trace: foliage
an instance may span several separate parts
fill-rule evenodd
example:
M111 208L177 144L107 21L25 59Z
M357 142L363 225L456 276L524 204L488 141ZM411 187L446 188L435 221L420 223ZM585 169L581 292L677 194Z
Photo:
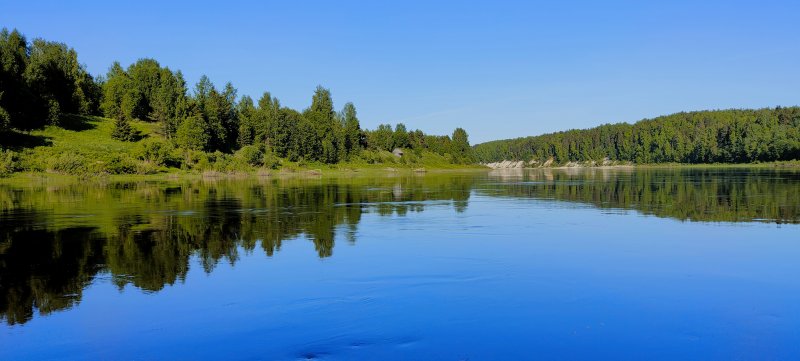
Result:
M260 147L253 145L249 145L242 148L235 153L234 157L240 160L249 165L258 167L264 165L264 153Z
M163 67L155 60L146 58L139 60L124 70L118 62L114 63L107 73L106 81L103 86L103 98L101 106L105 116L116 119L141 120L154 121L160 124L161 132L165 137L170 138L174 136L180 121L185 117L188 110L188 101L186 97L186 84L180 71L172 72L169 68Z
M20 155L19 170L48 171L70 174L97 173L148 173L163 167L180 167L187 170L239 171L256 167L276 168L284 164L332 165L345 162L372 162L408 165L420 164L422 151L434 153L452 161L466 162L467 156L449 154L464 148L452 149L450 137L427 135L419 130L409 131L404 124L382 125L375 131L362 130L354 103L346 103L340 111L336 111L330 89L319 86L315 89L309 107L302 112L281 106L279 100L265 91L256 104L248 95L238 98L236 88L229 82L219 91L207 76L202 76L190 95L182 73L163 66L156 59L142 58L126 67L114 61L102 81L95 81L78 61L76 52L64 44L37 39L30 43L19 31L2 30L0 37L0 131L13 135L0 137L0 146L8 146L14 134L23 131L34 140ZM396 147L408 150L404 158L386 157L384 153ZM114 121L85 117L99 112ZM114 157L122 149L133 152L131 157ZM150 139L141 144L133 144L143 138Z
M459 164L464 164L473 162L472 150L469 144L467 132L461 128L457 128L454 132L452 137L452 141L451 145L452 149L450 153L454 160L453 162Z
M48 160L47 169L49 171L57 173L73 175L82 175L90 172L91 166L88 159L80 153L62 153Z
M57 124L63 114L96 114L101 96L100 86L79 62L75 50L62 43L52 42L37 38L30 43L18 30L9 31L4 28L0 33L0 110L0 129L9 127L22 130L38 129L47 124Z
M185 119L178 128L176 134L176 143L183 148L190 150L204 150L209 148L211 137L206 123L200 115L194 115Z
M131 126L128 120L124 118L119 118L115 121L114 130L111 135L111 137L117 140L124 141L135 141L139 138L138 134Z
M170 142L156 138L149 138L141 141L133 153L135 157L141 160L146 161L158 166L163 166L180 167L180 157L176 156L175 148Z
M134 174L138 173L139 168L136 162L127 155L114 154L116 155L111 155L109 159L101 165L103 171L110 174Z
M8 150L0 150L0 177L4 177L9 175L15 171L17 167L17 155L15 152Z
M534 160L542 162L552 158L557 162L602 160L623 161L641 163L735 163L778 161L800 159L800 107L777 107L757 110L728 110L684 112L637 122L633 125L625 123L603 125L592 129L567 131L531 137L489 142L478 145L474 148L477 159L482 162L505 160Z

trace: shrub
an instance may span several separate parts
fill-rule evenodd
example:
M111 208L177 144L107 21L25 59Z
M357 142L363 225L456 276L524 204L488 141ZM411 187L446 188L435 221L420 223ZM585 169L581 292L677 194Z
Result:
M58 173L76 175L80 175L88 173L90 169L88 161L83 155L76 153L62 153L50 159L48 163L48 170Z
M141 142L135 150L133 155L138 159L153 163L158 166L166 166L179 167L181 162L180 157L176 157L175 149L170 142L159 139L150 138Z
M266 149L263 154L263 166L270 169L276 169L280 167L280 160L270 149Z
M103 164L103 168L102 170L110 174L137 174L138 166L136 162L128 156L124 155L113 155Z
M4 177L9 175L14 172L17 168L17 155L15 152L8 150L0 150L0 177Z
M210 169L213 162L213 160L209 158L209 154L201 151L188 151L187 156L189 160L189 164L192 169L196 169L201 170Z
M234 157L240 160L249 165L257 167L264 164L264 153L259 146L253 145L248 145L243 147L234 154Z

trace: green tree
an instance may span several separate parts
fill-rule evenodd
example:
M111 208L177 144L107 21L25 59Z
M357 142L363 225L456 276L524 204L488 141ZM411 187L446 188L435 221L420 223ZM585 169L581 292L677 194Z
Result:
M199 151L208 149L210 144L210 134L206 124L201 115L196 114L186 118L182 123L181 123L176 132L176 140L178 145L186 149Z
M252 98L251 97L244 95L237 105L237 116L239 120L238 141L239 146L242 147L254 144L256 137L258 126L257 110L254 105Z
M114 129L111 136L115 139L122 141L136 141L138 138L138 133L132 127L129 122L126 118L117 118L114 125Z
M471 148L468 139L468 134L464 129L459 127L454 130L452 137L452 155L456 158L458 162L463 163L471 163L472 159Z
M393 148L409 148L410 146L409 135L405 125L402 123L398 123L395 127L394 132L392 136L393 144Z
M377 150L382 150L391 151L393 146L393 132L392 128L390 124L380 124L376 130L368 133L368 141L370 148Z
M29 57L29 49L27 39L18 30L9 31L4 27L0 33L0 90L4 95L0 99L0 107L7 114L6 118L7 126L22 129L30 129L38 127L45 116L35 106L35 97L28 87L24 77Z
M273 144L272 134L275 134L279 115L281 108L280 101L276 98L271 96L270 92L264 92L258 103L257 112L255 116L255 134L254 143L266 143L268 146Z
M127 73L130 80L126 90L126 97L129 97L125 103L128 107L124 110L128 119L151 120L150 116L153 112L154 98L160 86L161 78L161 68L159 63L153 59L143 58L132 64L127 68Z
M347 157L358 154L362 148L363 144L363 137L359 122L357 115L356 109L353 103L348 102L344 105L341 117L343 122L344 134L344 147Z
M123 98L125 98L129 81L128 75L122 67L119 62L114 62L108 72L103 87L103 98L100 107L106 117L114 119L123 119L125 116L122 106Z
M320 160L327 163L335 163L339 161L340 154L339 149L340 145L341 123L336 121L335 113L330 91L318 85L312 98L312 104L303 114L315 131L317 140L312 143L318 146L310 150L308 157L315 160Z

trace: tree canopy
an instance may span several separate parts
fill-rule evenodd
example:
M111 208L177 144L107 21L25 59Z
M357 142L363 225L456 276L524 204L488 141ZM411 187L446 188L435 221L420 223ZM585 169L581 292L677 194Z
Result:
M800 159L800 107L778 107L753 110L740 109L685 112L640 121L634 124L609 124L585 130L572 130L536 136L482 143L473 147L478 161L487 162L505 160L544 161L551 159L559 163L574 161L595 161L605 159L638 163L737 163L775 161Z
M93 78L78 61L77 53L64 44L37 39L29 42L18 30L0 32L0 131L37 129L48 125L57 125L64 114L101 115L116 120L111 137L122 141L135 142L141 139L131 122L155 122L158 134L180 149L209 152L233 153L250 146L249 152L255 149L295 161L305 160L333 164L358 157L363 151L391 151L394 147L428 151L443 155L458 151L450 159L469 159L470 147L452 147L450 137L430 136L419 130L409 132L404 124L379 126L375 131L364 130L360 124L355 104L348 102L337 112L330 90L320 85L314 90L309 107L301 111L283 107L278 99L268 92L264 92L257 102L247 95L239 97L237 89L229 81L220 89L204 74L190 91L180 71L174 71L151 58L142 58L127 66L114 62L103 77Z

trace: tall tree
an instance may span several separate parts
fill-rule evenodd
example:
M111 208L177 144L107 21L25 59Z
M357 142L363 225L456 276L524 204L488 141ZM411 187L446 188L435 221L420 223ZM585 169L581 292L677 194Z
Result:
M268 146L274 143L273 135L275 132L281 107L279 100L271 95L269 92L264 92L258 103L255 125L255 138L254 142L259 143L264 143Z
M344 105L341 117L343 121L344 135L344 147L348 157L358 153L362 147L362 133L355 106L350 101Z
M160 69L158 86L154 91L150 102L152 110L149 116L149 118L159 123L163 135L169 139L173 137L181 120L185 118L188 113L186 95L186 84L180 71L174 73L168 68Z
M152 114L155 96L160 86L161 80L161 68L159 63L153 59L143 58L132 64L128 67L127 72L130 81L128 85L126 95L129 99L124 103L127 107L124 111L128 119L151 120L150 115Z
M237 111L237 116L239 120L238 141L238 145L241 147L254 144L256 137L256 130L258 127L257 109L256 109L252 99L245 94L238 103L236 111Z
M31 107L46 113L46 120L52 124L57 124L62 113L81 114L95 114L98 108L100 93L97 83L79 62L75 50L62 43L51 42L36 38L30 46L30 54L23 74L28 91L35 95Z
M306 110L303 115L308 120L315 131L317 139L314 143L320 145L310 152L311 159L319 160L328 163L336 163L339 159L339 146L338 141L339 127L340 123L337 123L330 91L322 86L318 86L315 91L310 108Z
M459 127L454 130L452 137L452 155L455 157L457 162L462 163L471 163L472 161L471 149L468 138L468 134L464 129Z
M123 119L125 116L122 106L123 99L125 98L129 82L130 81L127 74L118 61L114 62L108 71L105 82L103 86L103 98L100 107L106 117L116 119Z
M395 125L395 130L392 137L393 141L393 148L410 148L409 135L406 127L403 123L399 123Z
M200 114L195 114L185 119L179 126L176 132L176 141L178 145L186 149L199 151L204 150L209 150L210 136L206 123Z
M24 73L27 66L29 51L27 40L16 28L12 32L4 27L0 33L0 91L4 92L0 100L0 108L4 109L7 127L14 127L22 129L28 129L37 127L31 123L36 121L37 114L31 114L34 97L28 88L24 78Z

